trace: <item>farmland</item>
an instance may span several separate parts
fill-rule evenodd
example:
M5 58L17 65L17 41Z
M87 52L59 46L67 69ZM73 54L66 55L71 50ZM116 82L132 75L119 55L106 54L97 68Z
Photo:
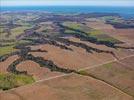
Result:
M133 36L134 30L133 25L133 21L126 20L115 14L100 14L96 13L82 14L64 14L59 14L43 12L2 12L0 19L1 20L0 27L0 97L3 100L38 100L36 99L45 100L66 100L134 100L134 74L133 76L134 70L134 40Z

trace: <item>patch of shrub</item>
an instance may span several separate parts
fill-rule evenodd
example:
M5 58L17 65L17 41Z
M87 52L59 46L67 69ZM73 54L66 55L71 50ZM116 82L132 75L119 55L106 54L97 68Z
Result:
M14 88L27 84L33 83L34 81L34 80L31 76L25 75L21 75L11 74L7 73L9 74L0 74L0 90L6 90Z

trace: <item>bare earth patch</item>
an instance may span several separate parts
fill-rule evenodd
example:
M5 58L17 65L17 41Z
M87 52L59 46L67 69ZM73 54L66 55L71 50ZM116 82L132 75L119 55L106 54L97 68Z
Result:
M107 83L112 84L110 85L114 86L128 94L132 96L134 96L134 79L133 81L134 73L133 75L134 71L134 70L133 70L129 67L127 66L123 63L114 62L112 63L106 64L102 66L94 68L87 70L85 71L88 73L96 77L101 80L103 80Z
M22 71L27 71L28 74L33 76L35 79L36 80L46 79L47 78L59 75L63 74L59 72L51 72L47 67L46 69L44 65L44 67L40 67L39 64L36 63L32 61L28 60L26 61L25 61L21 63L18 65L17 66L17 70Z
M17 55L16 55L9 57L9 58L2 62L0 62L0 73L7 73L7 69L8 67L11 63L19 58Z
M106 24L102 21L92 21L94 22L89 21L91 22L86 22L86 24L87 26L92 28L95 29L104 29L102 30L109 29L114 29L114 27L112 25L108 24Z
M74 50L72 51L64 50L54 46L48 45L39 45L41 46L36 46L32 48L42 48L40 49L45 50L49 51L45 54L43 55L42 53L42 57L44 57L44 59L52 60L56 65L66 68L76 69L80 69L80 68L92 66L98 64L102 62L92 54L86 52L84 49L72 46L69 46ZM35 56L36 56L40 55L40 53L31 53Z

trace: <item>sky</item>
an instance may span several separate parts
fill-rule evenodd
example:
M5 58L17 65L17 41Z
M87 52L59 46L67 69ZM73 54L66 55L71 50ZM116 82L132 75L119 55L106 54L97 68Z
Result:
M67 6L133 6L134 8L134 0L0 0L0 5L3 6L46 6L53 5L58 6L56 5Z

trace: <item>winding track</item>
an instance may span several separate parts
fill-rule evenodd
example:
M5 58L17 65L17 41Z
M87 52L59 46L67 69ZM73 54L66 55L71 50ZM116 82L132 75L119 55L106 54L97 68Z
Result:
M42 59L44 58L35 57L31 55L30 57L28 54L28 52L32 51L31 49L26 47L20 49L22 50L20 51L19 55L21 58L22 59L21 62L23 61L28 60L33 60L35 62L40 63L40 65L41 67L47 64L48 67L46 67L53 71L56 71L64 73L61 75L57 75L59 76L52 77L45 79L44 79L37 81L34 83L32 84L36 84L40 82L49 80L65 76L69 75L73 73L84 76L91 77L106 84L107 84L112 87L123 93L127 95L130 95L126 93L118 88L119 87L114 86L111 84L107 82L92 75L88 74L83 74L79 73L79 71L83 71L89 69L101 66L102 65L114 62L118 62L122 64L123 66L123 63L118 60L122 60L126 58L133 57L134 55L127 56L120 59L119 59L116 57L114 55L113 52L109 51L102 50L91 47L88 46L81 43L79 43L67 40L68 39L62 40L62 39L57 42L62 42L65 44L65 43L69 43L69 45L73 45L77 47L80 47L84 49L88 52L90 53L93 52L89 50L92 50L98 52L100 52L109 53L113 55L114 57L114 60L108 61L103 63L88 67L80 69L77 71L78 70L67 69L60 67L56 65L51 61L45 60ZM12 69L15 69L14 73L15 72L19 74L23 73L22 74L24 73L22 72L18 72L16 69L16 65L20 63L20 62L16 61L14 62L16 62L15 65L13 65L11 64L8 69L8 70L12 72ZM52 40L52 42L47 40L47 42L46 43L57 46L57 43L56 41L53 42ZM39 51L40 52L46 52L48 51L37 50L33 50L33 52ZM62 45L58 45L60 48L62 47L60 46ZM35 61L38 59L40 59L39 61ZM62 48L63 49L69 49L67 48ZM10 89L13 90L15 89ZM56 42L56 45L55 44Z
M112 85L112 84L109 83L104 81L105 80L102 80L91 75L87 74L88 75L84 74L83 75L78 73L80 72L78 71L82 71L90 69L97 67L99 67L106 64L114 62L121 62L117 59L113 59L115 60L108 61L101 64L95 65L91 67L92 66L88 67L85 68L81 69L80 69L77 71L70 73L67 74L63 73L62 75L58 75L53 77L50 77L45 79L39 80L33 83L32 84L32 85L37 84L41 82L45 82L46 81L51 80L62 77L67 76L69 76L74 73L80 75L84 76L85 77L91 77L103 83L104 83L113 88L124 94L129 96L133 98L134 97L121 90L117 87ZM131 57L133 57L134 55L129 55L131 56L127 56L120 59L121 60ZM16 89L10 89L12 91ZM123 64L122 61L121 63Z

